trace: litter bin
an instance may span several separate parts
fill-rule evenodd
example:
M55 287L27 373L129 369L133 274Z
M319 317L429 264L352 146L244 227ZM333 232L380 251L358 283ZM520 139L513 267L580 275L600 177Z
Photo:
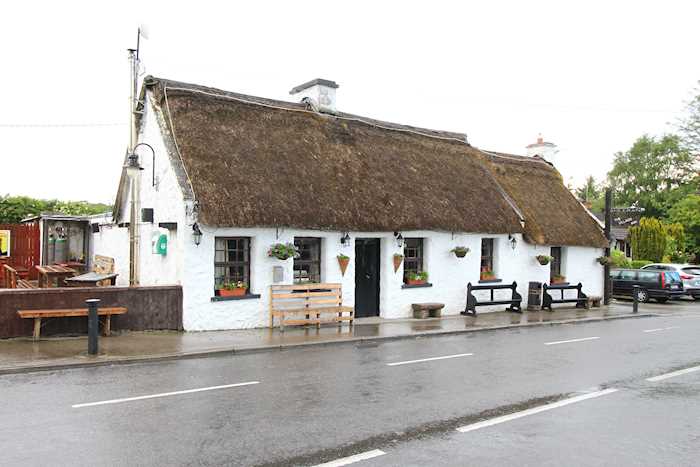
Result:
M528 291L527 311L535 311L540 309L541 302L541 298L542 282L529 282Z

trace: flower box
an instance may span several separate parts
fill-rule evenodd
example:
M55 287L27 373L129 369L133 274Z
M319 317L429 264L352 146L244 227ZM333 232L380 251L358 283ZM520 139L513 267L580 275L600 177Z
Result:
M406 282L407 285L421 285L426 284L426 280L418 279L407 279Z
M240 287L242 288L224 289L219 289L218 292L219 296L223 297L242 296L246 295L247 288L245 287Z

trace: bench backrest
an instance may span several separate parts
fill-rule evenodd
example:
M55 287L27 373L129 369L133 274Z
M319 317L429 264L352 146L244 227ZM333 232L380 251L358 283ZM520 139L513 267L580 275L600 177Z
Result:
M308 283L304 284L284 285L272 285L270 288L271 293L270 308L276 311L280 311L305 308L311 310L315 308L324 308L342 305L342 288L341 284L333 283Z
M13 289L17 288L17 271L9 265L5 264L4 267L4 281L7 288Z

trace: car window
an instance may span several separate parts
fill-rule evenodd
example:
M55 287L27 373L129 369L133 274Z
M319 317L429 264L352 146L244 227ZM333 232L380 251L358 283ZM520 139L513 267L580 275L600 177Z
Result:
M624 270L619 272L621 273L619 278L622 280L635 280L637 272L628 270Z
M653 282L658 281L658 274L657 272L649 271L639 271L638 274L638 279L639 281L648 282Z
M614 279L619 279L621 274L621 271L619 270L613 270L610 272L610 276Z
M685 267L687 268L683 268L682 271L688 274L695 275L700 275L700 267Z
M681 282L681 280L680 276L678 272L665 272L665 280L670 283L673 282Z
M641 269L657 269L660 267L656 265L644 265L646 266L642 266Z

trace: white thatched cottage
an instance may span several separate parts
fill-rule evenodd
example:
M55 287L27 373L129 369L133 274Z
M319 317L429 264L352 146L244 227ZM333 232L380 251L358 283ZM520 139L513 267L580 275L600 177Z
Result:
M417 128L341 113L334 108L336 83L318 79L292 90L299 103L271 100L149 77L142 88L137 140L152 146L154 154L139 147L141 169L131 182L125 170L121 180L112 223L102 225L93 238L93 253L114 257L121 271L128 271L128 235L133 183L139 208L137 231L139 239L135 273L141 285L182 284L184 297L184 327L188 330L234 329L267 326L270 284L302 281L343 283L344 304L354 306L357 316L406 317L411 315L411 302L444 301L447 315L464 310L467 282L493 281L518 282L520 293L526 297L528 281L549 282L551 275L565 276L570 283L583 282L586 292L602 296L604 272L596 261L607 244L599 226L566 189L558 172L545 160L483 151L469 145L465 135ZM283 260L268 256L272 244L294 244L301 252L300 258ZM221 284L243 281L248 291L239 297L216 296ZM550 255L555 258L548 266L539 265L536 255ZM338 258L341 254L349 257L349 265L343 276ZM462 259L452 251L459 246L470 250ZM405 256L397 271L393 265L396 253ZM424 284L409 280L424 277Z

